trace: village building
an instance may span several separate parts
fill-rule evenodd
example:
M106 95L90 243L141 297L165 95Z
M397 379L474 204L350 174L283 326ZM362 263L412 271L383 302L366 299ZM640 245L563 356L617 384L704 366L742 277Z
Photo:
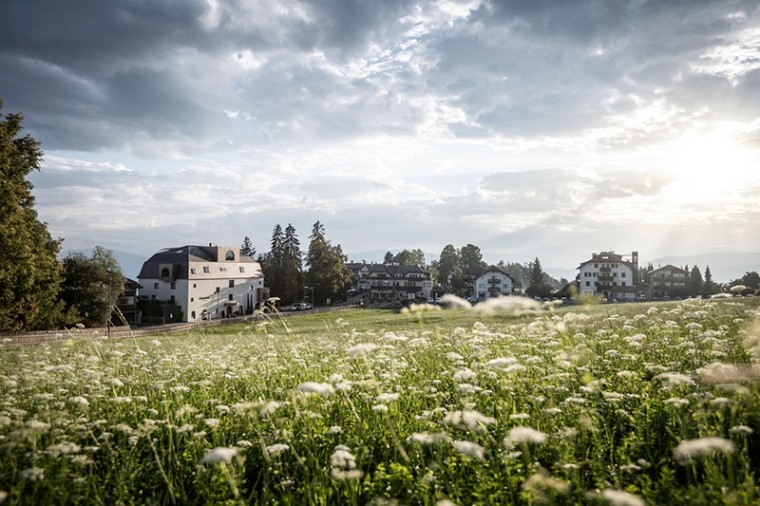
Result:
M629 261L625 260L623 256L612 251L607 252L592 253L592 258L580 264L579 269L578 281L579 295L584 296L599 296L608 300L631 301L636 300L638 292L638 252L632 252Z
M364 294L372 301L384 301L402 299L428 299L431 295L433 284L431 274L420 267L415 265L349 263L347 265L354 275L354 292Z
M509 274L495 266L489 266L478 273L475 277L473 283L473 292L475 297L479 300L486 300L495 297L510 295L514 292L515 283Z
M138 277L141 287L139 301L145 308L142 319L148 323L166 323L172 321L188 322L250 314L267 297L261 265L248 255L241 255L239 248L220 246L204 246L189 245L161 250L145 261Z

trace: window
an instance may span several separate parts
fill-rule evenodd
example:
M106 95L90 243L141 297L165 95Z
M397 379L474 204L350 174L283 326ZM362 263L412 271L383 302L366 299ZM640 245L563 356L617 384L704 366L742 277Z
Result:
M151 300L156 300L156 298L157 298L155 294L152 294L151 296Z
M216 293L219 293L220 291L220 287L216 287Z
M210 269L209 266L204 266L203 268L203 272L206 273L210 273Z
M586 281L586 286L590 286L590 281Z
M229 288L234 288L235 285L235 281L233 280L229 280Z
M174 303L175 301L175 297L176 296L172 295L170 297L170 302Z
M626 273L624 272L622 272L621 275L621 277L626 277Z
M154 283L154 289L158 289L159 287L159 283Z
M594 266L594 268L598 268L598 263L595 263Z
M162 278L166 278L170 277L170 270L166 267L165 267L161 269L161 276Z
M235 255L233 251L227 251L225 255L225 260L228 261L234 261L235 259Z
M222 272L226 272L227 270L227 268L225 267L220 267L220 271Z
M197 312L193 311L191 313L191 318L194 319L196 318L196 313Z
M621 286L625 287L626 286L626 282L624 280L622 283L621 281Z
M195 275L196 273L196 268L191 268L190 270L191 274Z
M194 300L194 299L192 296L190 299L190 302L193 302Z
M197 288L197 284L195 283L193 283L193 288Z
M231 294L228 295L228 300L232 301L233 299L233 295Z
M171 282L170 288L173 290L176 289L176 282Z
M240 266L239 268L239 272L242 273L246 272L245 271L245 267L244 266Z

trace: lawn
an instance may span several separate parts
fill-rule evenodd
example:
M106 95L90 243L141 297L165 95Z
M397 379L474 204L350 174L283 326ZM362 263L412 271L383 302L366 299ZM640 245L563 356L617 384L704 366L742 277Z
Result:
M0 499L7 504L453 504L760 504L760 309L760 299L722 299L650 304L591 305L539 310L530 304L506 304L490 308L411 311L405 314L369 309L308 315L145 338L110 340L74 340L36 346L0 348Z

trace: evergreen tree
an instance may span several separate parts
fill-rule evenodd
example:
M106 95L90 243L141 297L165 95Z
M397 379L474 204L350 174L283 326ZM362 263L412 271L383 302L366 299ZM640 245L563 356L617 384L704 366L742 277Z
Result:
M544 274L540 261L537 256L533 262L528 263L529 281L529 286L526 290L526 294L530 296L547 297L551 292L551 285L547 281L548 275Z
M247 235L242 242L240 250L241 255L246 255L252 258L256 257L256 249L254 248L250 239Z
M384 257L383 263L386 264L390 264L394 262L394 256L392 252L391 251L387 251Z
M295 229L290 223L285 231L282 243L282 298L287 301L293 302L299 300L302 292L303 284L303 254L300 248L300 242L297 237Z
M97 245L89 257L82 253L72 253L66 256L63 261L63 279L60 296L66 305L68 314L77 321L89 326L103 326L109 321L112 308L117 297L124 292L124 275L117 261L113 256L113 252Z
M54 240L49 234L46 223L40 221L34 208L35 200L31 192L33 186L25 177L34 170L38 170L43 155L39 142L28 135L21 137L22 117L19 113L4 116L0 113L0 218L1 222L0 239L0 329L5 330L45 329L57 327L61 322L63 305L58 298L61 275L61 265L57 258L62 239ZM3 104L0 100L0 111Z
M691 270L688 283L689 283L689 292L690 296L700 296L702 293L704 283L701 272L697 265L694 265Z
M708 297L714 293L715 293L715 284L712 280L712 274L708 265L705 270L703 287L702 288L702 297Z
M260 262L266 285L269 287L272 296L282 297L283 293L283 250L284 234L280 225L277 223L273 230L272 237L270 243L270 252L260 258Z
M308 270L305 275L305 280L310 289L314 291L312 303L326 304L327 299L335 300L341 296L352 279L352 274L346 265L346 258L343 253L340 245L332 246L325 236L323 225L318 220L313 227L306 259Z

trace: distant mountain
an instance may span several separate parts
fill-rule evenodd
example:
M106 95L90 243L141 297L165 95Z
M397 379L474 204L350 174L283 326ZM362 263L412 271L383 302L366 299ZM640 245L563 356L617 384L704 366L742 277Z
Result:
M144 262L148 259L143 256L123 251L111 250L114 257L118 262L125 276L134 280L136 280ZM88 256L92 254L92 250L66 250L68 251L61 251L60 258L63 258L70 253L82 253Z
M660 257L653 260L646 260L640 261L640 266L646 267L649 262L656 268L670 264L682 268L687 265L691 269L694 265L698 266L704 278L705 268L709 265L713 281L723 283L742 277L747 272L753 271L760 272L760 252L715 252L692 255L679 255Z

